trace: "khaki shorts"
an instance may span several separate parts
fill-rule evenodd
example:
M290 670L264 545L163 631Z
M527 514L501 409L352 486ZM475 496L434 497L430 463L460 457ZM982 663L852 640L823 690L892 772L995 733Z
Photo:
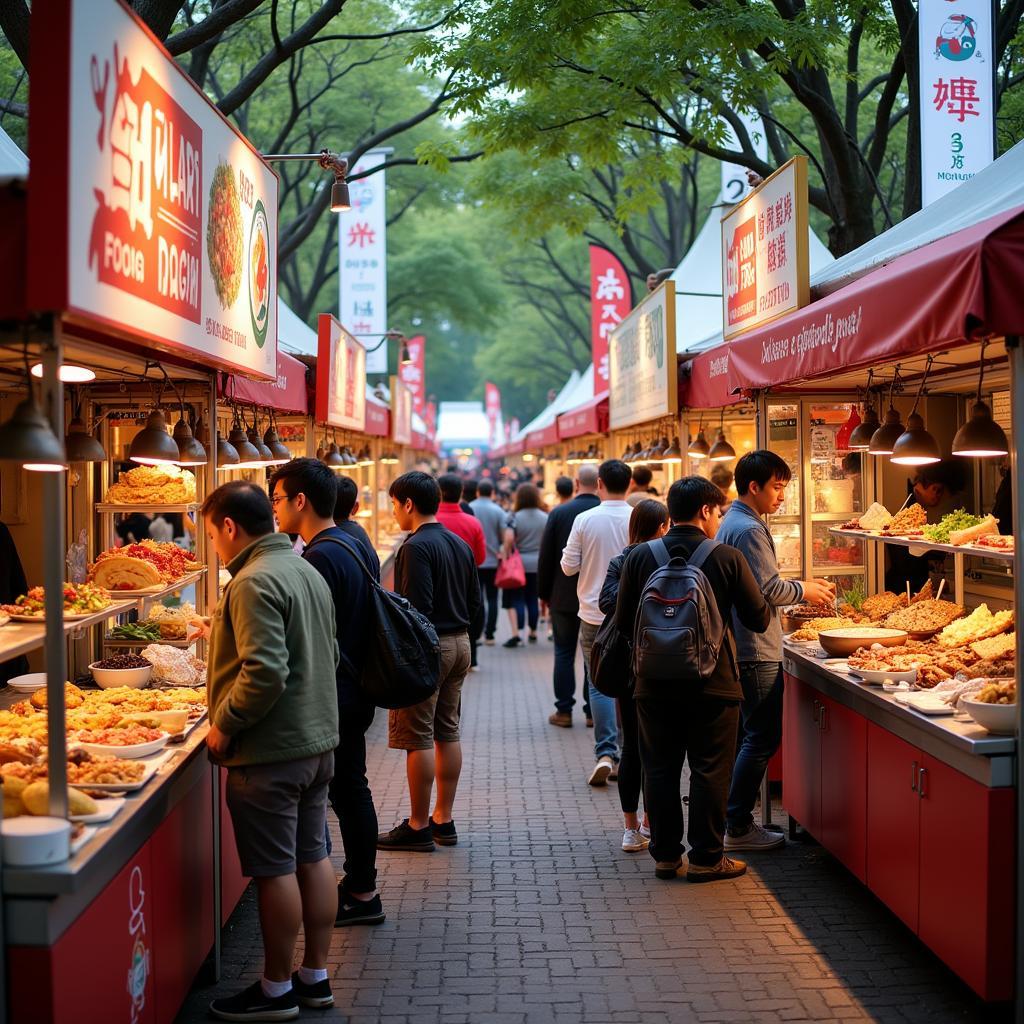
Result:
M393 749L414 750L431 749L435 742L457 742L460 738L461 692L464 679L469 670L471 659L470 641L467 633L440 636L441 657L440 662L440 684L435 694L426 700L412 707L389 711L389 747Z

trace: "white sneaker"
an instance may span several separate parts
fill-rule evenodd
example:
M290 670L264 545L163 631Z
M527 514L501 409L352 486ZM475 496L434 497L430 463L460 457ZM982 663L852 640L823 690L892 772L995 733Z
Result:
M786 844L786 838L783 833L771 831L754 822L745 834L733 836L726 832L724 839L724 847L726 851L765 851L779 848Z
M622 846L622 850L626 852L638 852L642 851L648 847L650 842L649 838L642 835L639 829L626 828L623 833Z
M614 761L609 757L605 756L600 758L595 765L588 779L588 784L592 786L605 786L614 768Z
M644 838L650 842L651 836L651 831L648 825L641 824L638 830L639 834Z

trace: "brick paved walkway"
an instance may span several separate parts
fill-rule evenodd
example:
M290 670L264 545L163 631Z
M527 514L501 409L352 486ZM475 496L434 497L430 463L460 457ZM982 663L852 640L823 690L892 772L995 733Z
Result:
M592 734L579 719L571 731L549 727L551 644L542 639L535 649L481 648L482 671L468 678L464 698L465 769L455 812L461 843L429 854L381 854L378 862L387 921L381 927L337 929L330 962L337 1005L333 1011L304 1011L302 1018L370 1024L657 1024L800 1020L971 1021L998 1020L847 872L814 844L791 844L784 852L750 856L751 870L739 881L702 886L655 880L650 856L621 852L621 821L615 788L595 789L584 784L592 759ZM254 981L262 967L255 906L250 892L234 917L224 944L224 975L219 986L195 989L178 1020L183 1023L204 1020L208 1000ZM386 748L383 712L373 726L369 773L383 829L408 814L403 756Z

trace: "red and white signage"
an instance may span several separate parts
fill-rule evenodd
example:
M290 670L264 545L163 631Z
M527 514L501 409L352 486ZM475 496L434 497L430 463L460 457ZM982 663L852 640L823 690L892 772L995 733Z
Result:
M485 413L488 424L489 446L493 448L497 444L499 426L501 419L501 399L499 387L490 382L485 382Z
M809 249L807 219L807 158L800 155L792 159L722 217L722 266L724 336L728 338L806 305L809 300Z
M218 391L222 395L258 406L286 413L306 414L308 410L308 393L306 383L306 364L279 349L277 359L277 377L273 382L255 381L240 375L218 375Z
M425 336L417 335L407 340L407 345L411 362L405 365L399 364L399 377L412 394L413 410L418 414L422 414L425 401Z
M31 78L30 301L33 308L51 310L166 349L189 351L206 363L272 381L277 373L277 178L243 136L216 110L144 25L122 3L84 0L39 0L32 9L33 32L48 43L35 49Z
M366 352L361 343L330 314L320 314L318 321L318 348L316 394L316 423L363 432L366 419Z
M367 398L365 406L365 433L372 436L387 437L390 432L390 414L387 406L375 400Z
M632 307L632 292L629 277L618 258L605 248L593 244L589 246L590 262L590 281L592 316L592 359L594 367L594 395L607 390L610 378L609 359L609 336L627 315Z
M391 376L391 439L397 444L408 445L412 443L412 392L395 376Z
M437 420L437 403L432 401L424 404L423 418L427 428L428 435L432 440L436 438Z

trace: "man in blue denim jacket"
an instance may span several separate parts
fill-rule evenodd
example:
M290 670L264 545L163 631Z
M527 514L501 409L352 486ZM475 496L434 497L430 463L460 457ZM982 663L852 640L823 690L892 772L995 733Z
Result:
M735 477L738 498L730 507L719 527L718 540L741 550L774 615L764 633L753 633L733 616L740 680L743 691L741 741L738 749L728 801L727 826L724 844L726 851L769 850L784 845L785 835L767 830L754 822L753 809L767 765L781 744L783 705L783 633L777 609L804 601L814 604L831 604L835 597L834 585L823 579L800 581L784 579L780 576L774 542L762 516L776 512L783 503L791 472L785 460L771 451L759 450L744 455L736 464Z

